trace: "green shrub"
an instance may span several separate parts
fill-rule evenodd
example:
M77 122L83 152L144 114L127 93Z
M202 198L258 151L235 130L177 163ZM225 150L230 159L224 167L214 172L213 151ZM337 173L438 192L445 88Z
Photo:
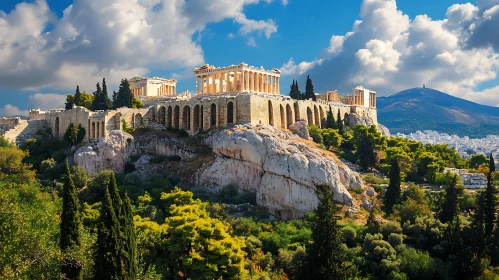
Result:
M357 234L356 230L352 227L348 226L346 226L342 228L342 234L344 242L350 247L354 247L356 243Z
M391 233L388 237L388 241L392 247L396 248L398 246L403 244L404 236L401 234L395 233Z

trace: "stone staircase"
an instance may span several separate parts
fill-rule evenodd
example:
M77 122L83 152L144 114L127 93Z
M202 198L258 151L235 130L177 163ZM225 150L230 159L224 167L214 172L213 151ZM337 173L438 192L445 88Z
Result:
M16 126L8 130L4 133L4 137L15 143L17 146L21 145L26 139L33 138L39 130L47 127L47 124L45 120L21 120Z

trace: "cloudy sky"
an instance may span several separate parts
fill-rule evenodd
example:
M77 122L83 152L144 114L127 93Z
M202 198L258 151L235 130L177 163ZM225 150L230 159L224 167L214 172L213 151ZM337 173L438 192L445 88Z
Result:
M155 76L178 79L177 91L195 91L192 69L205 63L222 66L243 62L267 68L282 68L281 89L285 95L292 79L298 79L303 90L307 74L312 77L317 93L338 88L341 94L350 93L352 86L361 85L376 90L379 95L390 95L404 89L426 85L469 100L492 106L499 106L499 0L479 0L471 2L452 0L326 0L32 0L26 1L0 0L0 117L16 114L26 114L29 108L62 108L66 94L73 93L77 84L88 92L94 91L95 84L105 77L111 90L116 88L121 78L136 76Z

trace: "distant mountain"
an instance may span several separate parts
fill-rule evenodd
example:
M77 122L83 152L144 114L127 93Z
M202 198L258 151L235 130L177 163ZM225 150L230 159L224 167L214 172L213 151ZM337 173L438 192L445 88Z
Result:
M414 88L402 91L394 95L377 98L378 118L378 122L388 127L392 133L407 133L414 132L418 130L435 130L439 132L451 134L456 134L460 136L483 137L488 134L494 134L499 135L499 107L493 107L482 105L441 92L433 89L425 88Z

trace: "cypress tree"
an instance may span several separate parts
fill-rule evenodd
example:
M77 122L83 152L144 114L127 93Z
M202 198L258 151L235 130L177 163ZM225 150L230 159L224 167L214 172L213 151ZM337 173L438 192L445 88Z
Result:
M474 213L472 219L471 228L472 236L471 234L472 242L472 252L476 254L480 259L486 251L485 235L484 216L484 207L485 209L484 200L484 192L477 194L477 208Z
M125 200L123 204L122 212L124 217L124 224L122 225L124 237L124 263L123 263L125 267L126 279L136 279L138 269L137 264L137 257L136 248L137 250L136 242L136 238L133 221L133 217L131 201L127 195L125 195Z
M292 85L290 86L290 90L289 95L291 99L296 99L295 90L295 81L293 78Z
M129 81L126 79L122 79L120 85L117 95L116 100L116 104L113 106L117 108L121 107L125 107L132 108L134 95L133 94L130 89Z
M115 91L113 91L112 102L113 106L112 107L113 109L117 109L118 107L117 108L118 102L118 93Z
M494 160L492 154L490 156L489 168L489 172L487 176L487 186L484 193L484 215L485 233L485 237L488 238L492 235L494 229L495 221L495 216L497 204L497 192L498 192L496 188L492 182L492 173L495 169L495 165Z
M296 81L295 84L295 93L296 99L300 100L304 100L304 97L302 93L300 92L298 84L298 81Z
M489 254L490 258L490 264L493 266L499 266L499 220L498 220L495 228L494 233L490 246Z
M112 108L112 104L110 99L109 98L105 78L103 78L102 89L102 102L103 102L102 106L104 109L102 110L108 110Z
M95 279L110 280L116 280L123 279L122 266L122 258L121 260L122 252L122 240L120 237L119 227L120 228L118 219L116 216L109 188L106 188L101 213L100 222L98 227L97 248L95 260L96 269L95 274Z
M303 99L311 99L314 101L316 101L316 95L315 97L314 87L312 81L308 74L306 83L305 98Z
M332 110L331 106L329 106L329 110L327 116L326 124L326 128L337 129L336 121L335 121Z
M392 163L391 168L389 175L390 175L390 180L389 185L385 194L384 201L385 212L388 217L392 213L393 207L395 204L399 203L401 196L401 179L399 163L397 158L395 158Z
M495 171L495 163L492 153L490 154L489 169L490 173L496 172Z
M452 222L459 214L459 197L463 190L457 184L457 175L454 175L450 185L446 188L445 193L445 199L441 210L439 214L439 218L441 222L445 223Z
M119 193L114 172L112 173L111 174L110 179L108 187L111 198L113 208L115 212L115 214L120 224L124 224L123 219L122 213L123 203L119 194Z
M80 92L79 86L77 85L76 91L74 97L74 104L77 106L83 106L84 104L84 100L83 102L82 96Z
M79 204L76 192L76 189L70 173L68 162L66 160L66 169L65 180L63 188L63 204L61 216L60 231L61 236L60 239L60 248L63 253L73 249L77 246L80 246L80 232L79 234L80 222L78 208ZM65 275L65 279L82 279L82 265L76 260L64 260L61 266L61 272Z
M96 91L93 93L94 97L93 101L92 102L92 110L96 111L97 110L101 110L100 104L102 103L102 91L99 83L97 83L96 86Z
M327 279L350 279L354 273L354 269L351 263L349 263L346 253L342 244L342 240L341 227L338 223L340 210L333 202L333 197L327 186L317 186L320 199L319 204L315 212L316 216L312 224L312 236L313 244L310 246L308 256L308 269L307 274L309 279L314 279L318 280Z
M341 115L339 109L338 111L336 122L337 122L337 127L338 129L340 134L343 135L344 133L344 128L343 121L341 119Z

